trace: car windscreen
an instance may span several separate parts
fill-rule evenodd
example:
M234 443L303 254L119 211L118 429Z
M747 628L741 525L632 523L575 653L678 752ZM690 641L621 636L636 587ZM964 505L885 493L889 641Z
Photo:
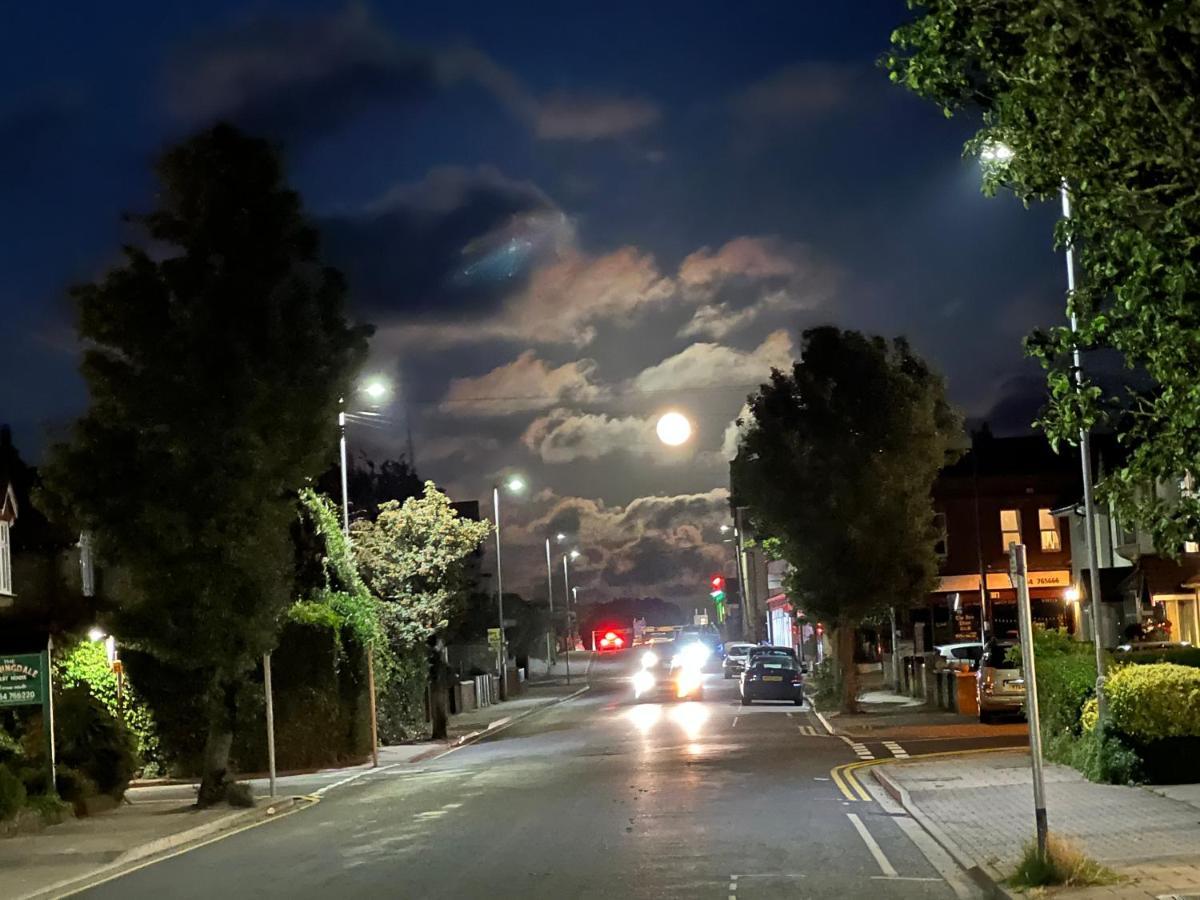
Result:
M765 658L773 658L794 659L794 653L790 649L784 648L755 648L749 652L754 659Z
M748 655L751 648L748 646L732 646L727 649L727 655L733 657L743 657Z
M756 658L753 664L753 670L780 674L789 673L797 671L795 662L791 658L776 656L770 657L762 657Z

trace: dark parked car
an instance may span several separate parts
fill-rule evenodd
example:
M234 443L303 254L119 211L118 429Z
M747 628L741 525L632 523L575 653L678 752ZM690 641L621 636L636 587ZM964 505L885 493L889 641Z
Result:
M742 675L740 685L741 705L749 705L757 700L791 701L796 705L803 705L803 677L796 659L785 655L773 655L759 654L752 655Z
M790 647L775 645L759 645L751 648L747 658L747 666L759 658L785 658L796 662L798 659L795 649Z

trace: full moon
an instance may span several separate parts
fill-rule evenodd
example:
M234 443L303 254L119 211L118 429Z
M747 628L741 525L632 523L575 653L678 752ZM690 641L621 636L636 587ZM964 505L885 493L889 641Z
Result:
M691 436L692 428L690 421L681 413L672 411L666 413L659 418L656 427L657 436L665 444L671 446L679 446L686 442Z

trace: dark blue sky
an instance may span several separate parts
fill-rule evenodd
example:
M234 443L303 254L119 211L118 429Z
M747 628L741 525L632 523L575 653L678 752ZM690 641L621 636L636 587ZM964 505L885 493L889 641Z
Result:
M497 470L519 466L542 493L514 512L530 548L547 524L575 525L588 545L595 592L682 594L695 573L721 563L722 546L711 541L721 518L726 475L720 448L748 387L790 356L798 330L821 321L908 337L947 377L952 396L971 417L991 416L1000 431L1024 427L1036 408L1038 372L1021 357L1020 338L1034 325L1056 320L1062 304L1061 263L1051 249L1052 210L1024 211L1012 198L983 199L976 166L960 156L971 122L945 120L937 109L890 85L875 63L906 11L903 2L799 3L210 3L128 3L57 10L39 3L7 9L0 27L0 413L29 457L87 402L78 376L66 286L98 275L128 238L119 214L152 204L151 161L166 143L222 117L279 140L333 262L347 270L357 314L379 326L371 367L394 375L408 396L421 470L463 496L480 495ZM692 414L700 433L691 451L667 457L645 439L647 422L666 404ZM398 404L389 428L364 431L356 441L379 452L402 447L403 414Z

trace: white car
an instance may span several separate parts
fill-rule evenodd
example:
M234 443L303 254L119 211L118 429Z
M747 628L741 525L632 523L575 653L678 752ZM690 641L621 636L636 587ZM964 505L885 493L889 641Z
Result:
M725 654L722 665L724 679L730 679L741 673L744 669L749 652L756 645L752 643L740 642L734 642L725 645Z
M962 642L934 646L934 650L945 660L947 665L967 663L971 670L976 670L983 653L983 644L979 642Z

